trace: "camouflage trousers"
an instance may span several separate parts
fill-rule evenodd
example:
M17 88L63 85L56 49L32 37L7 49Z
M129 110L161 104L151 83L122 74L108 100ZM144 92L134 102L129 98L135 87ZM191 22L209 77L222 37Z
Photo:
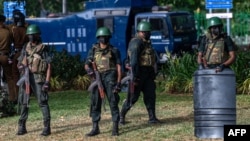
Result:
M6 90L1 89L0 92L0 118L4 117L11 116L15 115L16 111L15 108L15 104L12 102L8 100L8 94Z

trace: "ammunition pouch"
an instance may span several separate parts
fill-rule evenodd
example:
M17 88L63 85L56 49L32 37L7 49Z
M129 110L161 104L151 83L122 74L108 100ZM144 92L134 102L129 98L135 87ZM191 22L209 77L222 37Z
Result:
M41 59L43 58L38 54L33 54L35 55L30 56L27 58L29 63L28 65L31 72L34 73L46 73L48 65L46 60L45 59Z

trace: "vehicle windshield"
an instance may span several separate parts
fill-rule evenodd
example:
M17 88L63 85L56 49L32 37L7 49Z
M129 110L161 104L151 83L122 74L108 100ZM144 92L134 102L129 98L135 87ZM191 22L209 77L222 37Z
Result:
M193 16L189 15L174 15L170 17L173 29L174 29L174 34L180 34L192 32L195 32L195 24L194 20L195 21Z
M154 33L161 32L164 37L168 37L169 36L168 33L169 35L168 29L166 24L166 20L165 22L164 18L160 17L151 17L148 19L151 24L152 27L150 28L152 28L151 33ZM138 18L137 21L138 24L139 22L144 20L144 21L148 20L145 18Z

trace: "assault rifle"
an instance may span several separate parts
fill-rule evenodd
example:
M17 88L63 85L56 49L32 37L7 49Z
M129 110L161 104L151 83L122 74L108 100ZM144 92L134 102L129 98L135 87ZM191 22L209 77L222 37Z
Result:
M134 78L133 74L132 69L131 67L128 67L129 70L128 75L121 80L121 85L123 85L127 83L128 83L128 87L127 96L126 100L127 98L127 104L128 102L129 106L132 106L132 100L134 93Z
M95 81L91 83L91 84L88 89L88 91L93 92L93 90L97 85L99 93L101 98L103 102L103 106L104 104L105 105L105 101L104 102L105 94L104 89L101 79L100 74L97 69L96 63L93 61L92 60L92 65L95 75ZM106 109L104 105L104 109L105 111Z
M27 100L23 102L25 103L23 104L27 104L27 108L29 103L28 100L29 102L30 93L30 89L29 74L29 70L28 66L24 66L24 73L22 77L18 80L17 85L18 87L19 85L19 87L24 85L25 83L25 94L24 98Z

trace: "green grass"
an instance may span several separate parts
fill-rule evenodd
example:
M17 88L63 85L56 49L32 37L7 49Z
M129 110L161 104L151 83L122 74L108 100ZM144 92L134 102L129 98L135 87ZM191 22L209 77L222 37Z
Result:
M15 135L17 131L17 123L19 116L8 117L0 119L0 140L3 141L44 141L42 140L51 141L69 141L98 140L102 140L107 141L111 140L122 141L195 141L200 140L194 136L193 105L193 99L191 94L178 94L172 95L160 93L157 94L156 112L157 116L162 122L161 124L151 125L147 124L148 116L144 105L142 101L142 95L139 100L128 113L126 117L127 124L123 126L120 126L120 136L116 137L111 136L112 125L109 107L107 102L106 105L107 112L102 111L102 118L100 124L101 135L93 137L85 137L85 134L91 130L92 126L91 119L89 116L89 108L90 98L88 93L83 91L66 91L64 92L56 92L50 93L50 98L49 102L51 110L52 121L51 122L52 134L47 137L42 137L39 135L42 130L42 115L35 98L31 97L29 118L27 122L27 126L28 134L21 136ZM249 124L250 118L250 97L247 95L237 95L237 124ZM125 93L120 93L121 98L120 107L125 97ZM220 139L211 139L214 140L222 140Z

